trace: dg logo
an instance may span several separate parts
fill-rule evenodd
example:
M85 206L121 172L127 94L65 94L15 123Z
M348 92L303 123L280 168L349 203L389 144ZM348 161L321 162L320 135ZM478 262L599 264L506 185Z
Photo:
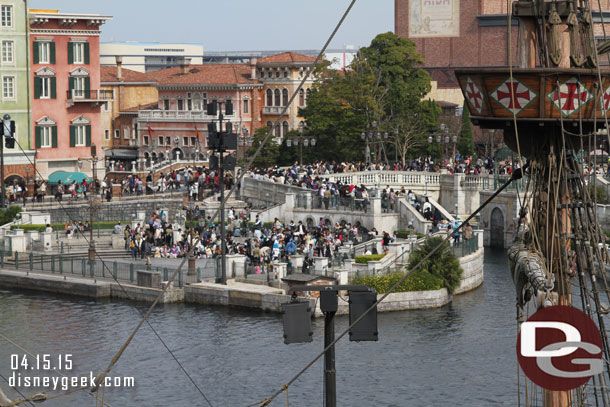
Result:
M517 352L519 364L526 375L532 382L545 389L555 391L567 391L585 384L592 376L603 372L602 351L602 340L599 330L591 318L581 311L571 306L551 306L538 311L522 324L517 340Z

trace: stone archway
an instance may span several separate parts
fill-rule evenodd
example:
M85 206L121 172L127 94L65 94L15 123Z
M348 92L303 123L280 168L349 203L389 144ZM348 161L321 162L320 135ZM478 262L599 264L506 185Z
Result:
M504 234L505 228L505 221L503 211L497 207L492 210L490 218L490 247L504 248L505 246Z

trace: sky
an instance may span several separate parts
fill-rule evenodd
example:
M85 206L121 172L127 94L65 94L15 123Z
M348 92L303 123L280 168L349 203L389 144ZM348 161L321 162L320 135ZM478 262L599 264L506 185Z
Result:
M293 50L320 49L349 5L349 0L175 0L113 0L93 1L71 0L29 0L29 7L35 9L57 9L61 12L108 15L114 18L101 26L103 42L120 41L204 44L204 50L212 51L253 50ZM357 0L329 48L342 48L347 45L367 46L377 34L394 30L394 0Z

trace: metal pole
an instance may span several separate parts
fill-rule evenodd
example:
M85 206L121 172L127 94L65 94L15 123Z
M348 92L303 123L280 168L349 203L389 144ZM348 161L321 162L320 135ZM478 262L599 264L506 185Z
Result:
M335 346L328 347L335 340L334 321L335 312L325 312L324 347L328 348L324 356L324 364L325 368L324 375L325 397L325 407L336 407L336 381L335 358Z
M220 220L221 242L221 284L227 285L226 266L226 242L225 219L224 176L223 160L224 138L224 133L222 130L222 124L223 116L220 111L219 116L221 140L219 151L220 189ZM218 109L220 110L220 104Z
M5 209L6 205L5 200L6 194L5 187L4 164L4 142L5 138L4 135L5 127L3 123L0 135L0 172L1 192L0 207Z
M301 136L299 141L300 151L300 159L299 164L301 168L303 164L302 161L302 157L303 143L303 139Z
M91 185L90 195L89 222L90 228L89 245L88 256L90 260L94 260L96 255L95 250L93 230L93 206L96 195L96 149L95 145L91 145L92 159L92 175L93 179Z

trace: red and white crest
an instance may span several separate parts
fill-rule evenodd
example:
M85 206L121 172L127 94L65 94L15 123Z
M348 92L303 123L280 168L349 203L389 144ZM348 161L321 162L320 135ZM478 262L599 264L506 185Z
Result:
M483 113L482 112L484 97L483 93L480 90L475 82L468 76L466 83L465 90L465 96L468 101L470 106L479 114Z
M509 111L517 115L533 101L537 98L538 95L515 77L512 81L508 77L504 82L499 85L490 95L492 98Z
M581 82L575 77L573 77L560 84L559 89L556 88L547 94L547 98L552 101L555 107L560 110L563 115L567 117L578 111L593 98L591 93L582 82Z

